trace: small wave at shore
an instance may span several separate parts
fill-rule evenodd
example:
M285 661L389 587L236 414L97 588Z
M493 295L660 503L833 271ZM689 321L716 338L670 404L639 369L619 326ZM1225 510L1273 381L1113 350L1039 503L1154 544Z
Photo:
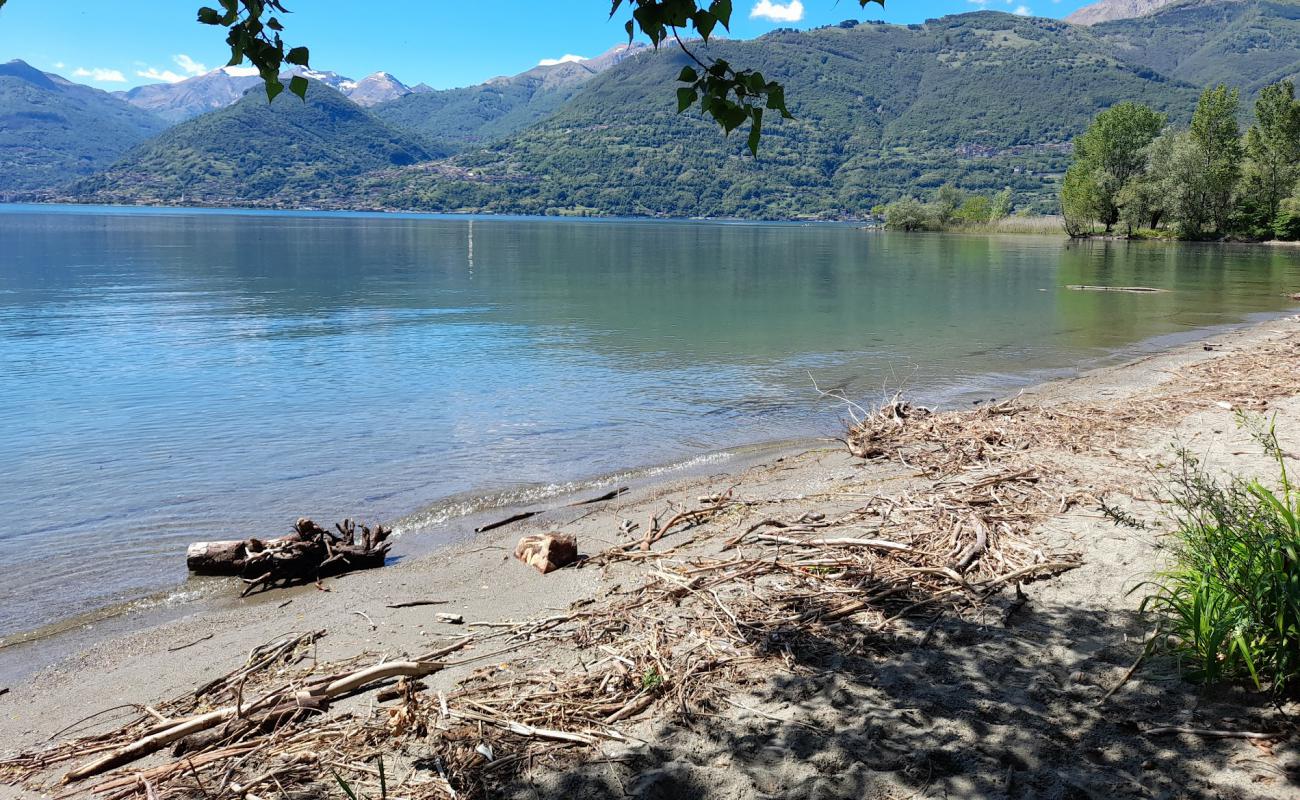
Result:
M529 485L489 492L464 493L445 498L392 522L393 535L400 537L406 534L425 532L457 519L488 511L532 504L579 492L604 488L620 483L639 482L676 473L687 474L702 467L726 463L736 458L738 453L735 449L708 453L664 464L617 472L593 479Z

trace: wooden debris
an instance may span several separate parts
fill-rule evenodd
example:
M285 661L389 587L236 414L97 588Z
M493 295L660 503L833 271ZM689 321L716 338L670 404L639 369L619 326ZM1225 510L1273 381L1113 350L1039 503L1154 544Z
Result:
M569 504L569 507L577 507L599 503L615 499L629 491L629 487L621 487L601 495Z
M1176 734L1193 735L1208 738L1237 738L1255 740L1269 740L1285 738L1290 734L1283 732L1258 732L1227 730L1201 729L1178 726L1162 726L1149 729L1144 733L1148 736L1155 736Z
M209 575L235 575L244 579L247 585L244 594L259 588L313 581L355 570L382 567L392 542L387 541L391 531L381 526L371 529L364 525L359 528L349 519L335 526L337 533L325 530L309 519L300 518L291 535L265 541L254 538L238 541L200 542L190 545L187 554L187 566L195 573Z
M515 557L545 574L573 563L577 560L578 555L576 539L572 536L558 533L525 536L521 538L515 550Z
M1120 287L1114 286L1080 285L1068 285L1067 288L1071 290L1084 291L1118 292L1133 293L1161 293L1166 292L1169 290L1151 287L1131 286L1124 286Z
M464 620L462 615L443 612L439 612L435 616L436 621L448 624L459 625L463 624Z
M614 544L590 560L603 565L629 561L633 566L602 594L560 613L529 620L471 623L483 638L504 642L502 648L476 656L488 663L452 687L424 690L413 676L395 687L373 675L361 688L382 687L393 704L350 712L299 706L372 661L315 662L312 644L322 632L280 639L253 649L244 666L196 690L158 704L112 731L85 734L0 761L0 783L38 784L55 767L73 759L101 758L224 708L250 711L180 741L185 751L106 778L104 783L70 788L103 800L150 800L154 797L329 797L338 790L330 770L342 764L361 776L358 797L383 795L369 762L375 753L417 748L430 767L429 783L405 786L400 797L480 799L524 768L566 750L629 737L615 727L640 715L711 713L760 668L807 664L869 646L863 637L908 617L971 614L993 593L1078 567L1078 557L1052 549L1035 531L1070 504L1089 504L1106 479L1090 474L1086 489L1056 459L1062 454L1116 449L1134 427L1204 411L1220 400L1250 411L1293 393L1300 338L1293 336L1252 353L1185 367L1181 386L1132 396L1123 405L1074 403L1041 406L1013 399L967 411L935 413L895 400L859 416L845 438L861 445L865 457L893 459L909 469L909 488L887 495L874 493L856 509L827 516L803 506L784 516L778 504L752 506L723 497L701 509L667 509L649 522L644 536ZM1281 738L1277 734L1164 727L1147 730L1148 735L1184 734L1256 739ZM687 550L682 536L655 547L686 529L708 546ZM534 653L505 667L497 656L527 647ZM555 655L579 657L583 669L566 669ZM402 661L419 665L442 660L434 653ZM871 539L900 547L861 545Z
M400 609L416 607L447 604L450 601L442 600L411 600L386 605L386 608L393 609Z
M212 639L215 634L207 634L191 642L168 648L168 652L176 652L196 645L202 642Z
M474 528L475 533L480 533L492 530L497 528L533 517L542 512L534 510L517 513L503 519Z

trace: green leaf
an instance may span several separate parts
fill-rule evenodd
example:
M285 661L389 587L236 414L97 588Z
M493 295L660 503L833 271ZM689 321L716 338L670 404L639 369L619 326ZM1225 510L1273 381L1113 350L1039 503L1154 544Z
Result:
M296 47L289 50L283 59L288 63L305 67L309 66L309 49L306 47Z
M277 80L264 80L265 87L268 98L268 101L273 101L284 89L284 85Z
M707 43L710 35L717 23L716 19L713 15L706 11L699 11L692 16L692 22L697 32L703 40Z
M751 112L751 117L752 121L748 138L748 146L753 157L757 159L759 144L761 137L763 109L759 107L754 107Z
M628 20L625 24L625 29L628 35L629 44L631 42L634 36L634 23L632 20Z
M731 0L714 0L709 7L709 12L729 31L729 23L732 12L732 4Z
M682 68L677 79L680 82L695 83L698 79L698 75L694 68L688 65Z
M678 113L679 114L691 106L697 100L697 94L695 89L690 87L677 88Z
M794 119L793 115L786 108L784 93L784 88L779 84L770 84L766 87L768 99L765 107L779 112L784 119Z
M308 80L304 77L295 75L290 79L289 90L294 94L305 101L305 97L309 84Z
M331 772L339 785L350 800L357 800L357 796L349 785L342 778L335 769L331 768Z
M208 7L203 7L198 10L198 22L209 25L218 25L222 24L222 14L215 9Z

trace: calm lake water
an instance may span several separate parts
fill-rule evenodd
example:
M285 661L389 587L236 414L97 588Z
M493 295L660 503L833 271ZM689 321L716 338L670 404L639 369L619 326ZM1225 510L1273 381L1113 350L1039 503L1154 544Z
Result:
M9 518L0 533L0 636L175 585L184 579L184 546L191 540L281 533L297 517L383 519L414 533L475 506L474 497L544 496L558 487L641 465L680 463L749 442L835 433L840 413L819 400L811 379L870 403L897 386L928 403L955 404L1170 344L1195 333L1286 309L1300 279L1293 251L1269 248L1073 243L1051 237L976 237L878 234L843 226L494 219L0 207L0 504ZM1068 291L1067 284L1147 285L1172 291L1144 295Z

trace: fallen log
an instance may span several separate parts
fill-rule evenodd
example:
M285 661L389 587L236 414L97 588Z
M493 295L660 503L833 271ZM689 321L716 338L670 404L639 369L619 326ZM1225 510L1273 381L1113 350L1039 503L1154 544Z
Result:
M388 529L378 526L373 530L363 524L359 529L350 519L335 525L337 533L325 530L309 519L298 519L293 534L267 541L255 538L231 541L198 542L190 545L187 552L187 567L196 574L238 576L248 584L244 593L278 584L313 581L351 571L383 566L390 546Z
M1162 293L1168 291L1160 288L1140 286L1111 286L1089 285L1068 285L1066 288L1077 291L1091 291L1114 292L1137 293Z

